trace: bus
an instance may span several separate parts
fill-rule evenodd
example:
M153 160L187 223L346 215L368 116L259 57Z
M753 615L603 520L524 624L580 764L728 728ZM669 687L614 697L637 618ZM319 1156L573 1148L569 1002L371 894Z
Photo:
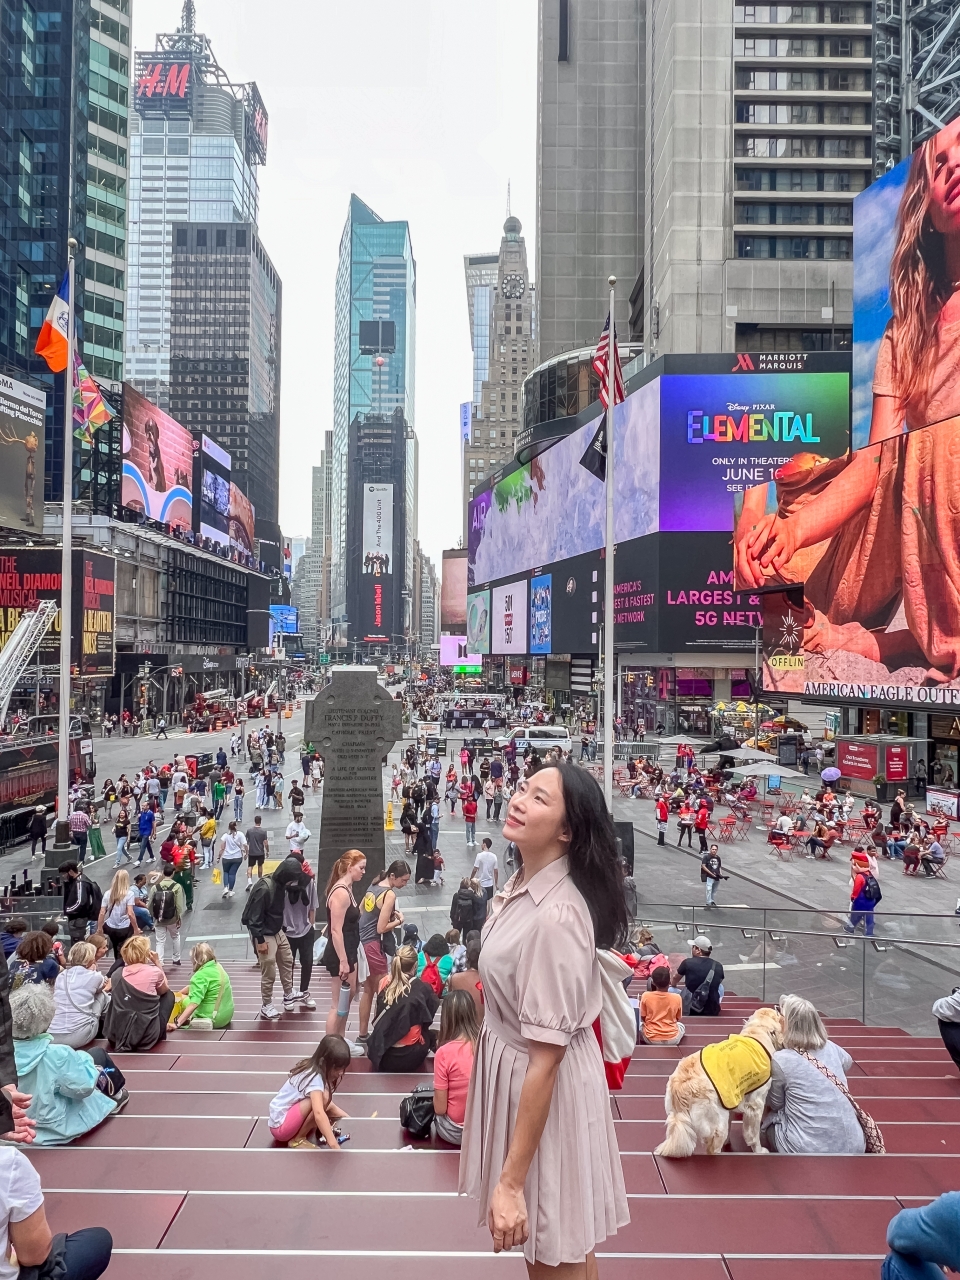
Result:
M5 845L23 837L38 806L52 807L57 799L59 750L58 715L33 716L17 734L0 736L0 844ZM91 724L87 715L74 713L71 717L69 744L69 782L92 783L96 775Z

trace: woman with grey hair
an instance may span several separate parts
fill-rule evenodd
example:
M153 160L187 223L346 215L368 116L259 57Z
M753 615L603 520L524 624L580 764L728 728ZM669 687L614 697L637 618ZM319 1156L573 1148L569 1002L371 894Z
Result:
M854 1064L851 1055L828 1039L822 1020L811 1002L796 995L781 996L779 1008L784 1020L783 1048L773 1055L771 1085L766 1101L760 1141L771 1151L795 1154L863 1154L865 1149L864 1133L856 1113L839 1085L846 1086L846 1071Z
M67 958L67 967L59 972L53 990L56 1011L48 1032L56 1043L67 1045L75 1049L83 1048L97 1037L101 1018L109 1002L110 981L96 967L96 948L91 942L80 942L73 945Z
M79 1051L66 1045L54 1043L48 1033L56 1008L52 994L45 985L25 984L10 995L15 1060L20 1090L32 1098L27 1114L36 1124L35 1146L43 1146L67 1143L88 1132L128 1102L122 1075L103 1050Z

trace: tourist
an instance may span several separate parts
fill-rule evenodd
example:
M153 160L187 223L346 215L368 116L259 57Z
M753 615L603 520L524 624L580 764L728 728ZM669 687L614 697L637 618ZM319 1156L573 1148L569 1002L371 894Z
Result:
M465 826L466 845L469 849L475 847L476 821L478 807L476 799L471 791L470 795L461 798L461 808Z
M237 872L242 863L248 845L243 834L239 832L235 820L228 823L228 830L222 837L217 859L222 864L223 884L222 898L232 898L235 893L235 884Z
M729 876L722 874L722 864L717 843L709 846L709 852L701 859L700 877L705 886L705 898L706 906L712 908L718 907L715 901L715 892L720 881L729 879Z
M485 923L489 900L481 890L477 880L465 877L461 879L460 886L452 900L450 918L452 926L460 930L462 936L475 929L481 929Z
M474 1002L478 1020L482 1021L484 1014L483 988L479 973L479 959L481 947L481 936L478 930L472 930L466 937L463 967L461 971L454 970L449 979L448 986L450 991L467 992Z
M201 853L201 868L206 869L213 866L214 860L214 848L218 830L216 818L204 807L200 812L200 820L198 833Z
M403 946L392 960L390 975L381 979L376 1001L374 1022L367 1042L367 1054L375 1070L387 1072L417 1072L436 1042L431 1027L440 999L429 986L417 976L418 954L413 948Z
M481 891L488 902L492 899L498 887L499 871L499 865L498 860L492 849L492 840L488 837L483 837L481 851L476 857L474 866L470 877L478 881Z
M26 833L31 841L31 858L35 857L38 842L40 843L42 853L46 855L47 824L46 805L37 805Z
M121 1052L146 1052L166 1037L166 1029L175 1000L156 952L151 951L148 939L141 935L127 939L120 950L124 966L112 978L111 1000L104 1016L104 1034L111 1047Z
M414 839L419 833L419 827L416 807L408 797L403 806L400 817L400 826L404 835L405 847L405 852L410 853Z
M688 999L684 998L684 1012L690 1016L721 1016L721 987L724 976L723 965L711 958L712 946L711 940L702 934L689 941L691 957L683 960L678 967L673 985L679 985L679 980L683 979L686 990L692 996L710 976L710 984L706 1000L702 1008L688 1007Z
M450 1145L460 1148L469 1087L480 1028L480 1023L474 1002L469 993L461 990L452 990L443 998L438 1043L434 1058L434 1100L435 1128L437 1136Z
M80 803L69 817L69 824L72 842L78 847L78 860L81 865L85 863L88 837L89 832L93 824L86 807L85 803Z
M18 1088L32 1098L26 1114L36 1125L33 1146L62 1145L88 1132L129 1101L122 1075L102 1048L87 1052L53 1042L48 1032L55 1013L54 998L48 987L28 984L11 993L10 1003Z
M33 931L25 933L8 965L12 990L26 983L35 984L43 983L52 988L60 972L60 966L52 953L53 949L52 939L42 931Z
M955 986L952 991L951 995L937 1000L932 1007L933 1015L938 1019L938 1026L943 1043L956 1066L960 1069L960 986Z
M640 998L639 1014L640 1024L639 1032L641 1041L649 1045L666 1046L677 1046L685 1035L685 1026L680 1020L683 1010L681 996L669 989L671 975L669 967L659 964L649 975L649 989L643 992Z
M245 836L247 844L247 877L246 892L250 891L253 885L253 874L256 869L258 879L262 879L264 863L269 851L269 840L267 831L263 828L261 815L257 814L254 819L254 825L246 831Z
M437 870L437 866L432 846L432 842L428 824L413 828L416 833L411 855L415 860L415 883L420 884L433 884Z
M102 900L97 923L97 931L105 934L111 940L115 960L119 960L122 946L126 940L141 932L134 910L136 896L130 886L129 875L124 869L115 871L108 894Z
M14 1280L15 1276L56 1277L60 1280L97 1280L109 1267L113 1244L110 1232L100 1227L87 1227L65 1235L53 1236L46 1217L40 1179L33 1166L22 1152L11 1147L0 1149L0 1251L4 1261L0 1266L4 1280ZM16 1264L7 1261L14 1253Z
M245 790L245 785L241 776L237 776L234 783L233 794L234 820L240 825L243 821L243 813Z
M54 987L55 1012L48 1031L55 1043L67 1045L75 1049L82 1049L98 1036L100 1021L109 1002L110 981L96 968L97 949L88 941L73 944L67 959L67 967L58 974Z
M77 862L71 860L60 864L58 869L63 887L63 902L62 911L67 920L68 933L72 942L81 941L89 930L90 922L97 919L100 908L102 897L100 885L84 876Z
M426 982L438 996L442 996L447 982L453 970L454 963L444 936L440 934L434 934L424 943L419 956L417 972L419 977Z
M359 1006L359 1026L358 1043L363 1043L368 1037L370 1013L380 980L389 972L389 962L396 950L394 930L403 926L403 916L396 905L396 892L407 886L411 873L408 862L397 860L371 882L360 904L359 937L367 959L369 974L363 983Z
M793 994L781 997L779 1008L783 1016L783 1048L773 1054L771 1084L766 1100L760 1140L769 1150L794 1154L862 1154L865 1150L864 1133L854 1108L843 1092L846 1085L846 1073L853 1065L853 1060L847 1052L829 1040L819 1014L809 1001Z
M179 967L181 963L181 923L186 910L186 902L182 886L174 877L173 863L164 862L160 879L153 884L148 892L147 907L154 925L157 952L160 964L164 966L167 941L172 945L172 963Z
M485 929L480 962L487 1016L477 1048L478 1059L464 1123L460 1191L480 1199L479 1224L490 1228L495 1253L522 1245L529 1269L574 1264L595 1276L594 1248L630 1220L602 1058L593 1026L603 1004L596 949L623 945L627 925L614 827L598 785L589 773L569 764L548 764L520 783L507 811L503 832L522 854L522 866L494 900L494 916ZM575 1180L560 1173L567 1168L581 1170ZM527 1193L533 1220L527 1218Z
M294 996L292 951L283 931L283 919L287 885L300 882L305 876L302 866L294 859L286 858L272 874L259 879L244 908L240 921L249 931L256 951L261 973L261 989L262 1003L259 1016L272 1020L280 1017L280 1011L273 1005L273 991L279 969L284 1011L294 1011L300 1007Z
M314 1010L317 1006L309 992L314 960L315 920L319 903L315 876L309 870L299 882L292 882L288 885L284 904L283 929L290 947L294 969L298 960L300 964L300 983L294 982L294 998L303 1009ZM304 865L302 850L291 850L291 857Z
M268 1125L275 1141L291 1147L314 1146L310 1141L311 1134L318 1133L318 1144L336 1152L347 1137L334 1122L350 1117L333 1102L333 1096L349 1065L351 1056L349 1045L341 1036L329 1034L323 1037L313 1054L297 1063L291 1070L287 1080L271 1102L268 1115Z
M303 822L302 814L299 810L293 813L292 819L285 829L284 838L288 841L290 854L295 855L303 853L307 841L312 833Z
M140 852L137 861L137 866L142 863L145 855L148 855L148 860L152 862L156 861L151 842L156 830L157 814L145 804L138 812L137 827L140 843Z
M366 874L366 855L356 849L347 851L334 865L327 882L325 894L328 936L322 962L331 978L331 1004L326 1023L327 1034L344 1035L349 1007L357 991L357 958L360 942L360 912L354 894L354 888ZM363 1046L357 1046L361 1054Z
M925 875L929 877L935 877L943 866L946 860L946 855L941 843L932 836L923 842L920 851L920 859Z
M868 858L865 853L854 851L851 857L851 873L852 885L850 893L851 910L849 920L843 927L845 931L853 934L862 922L866 937L872 937L874 930L874 910L882 896L877 879L870 871Z
M207 943L200 942L191 951L193 971L188 988L176 994L176 1000L166 1029L170 1031L188 1026L195 1030L218 1030L228 1027L234 1013L234 1001L229 976L217 960L212 947Z

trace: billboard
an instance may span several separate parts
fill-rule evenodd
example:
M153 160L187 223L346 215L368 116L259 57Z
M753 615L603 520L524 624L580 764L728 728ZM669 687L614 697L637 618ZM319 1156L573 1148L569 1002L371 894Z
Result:
M527 654L528 592L528 580L519 580L492 589L492 653L496 655Z
M4 375L0 375L0 525L21 530L33 529L43 524L43 490L46 393ZM39 521L35 510L37 475L40 476Z
M490 610L491 602L489 589L469 594L467 598L466 619L466 636L468 646L471 652L482 655L490 653Z
M466 635L440 635L440 646L439 665L443 667L474 667L482 665L482 655L471 652Z
M283 634L299 634L299 612L296 607L287 605L270 605L270 612L275 632Z
M115 664L115 594L116 562L111 556L75 548L72 558L71 645L71 673L80 676L113 676ZM43 599L61 601L61 550L54 548L18 548L0 556L0 650L6 645L21 619L24 611ZM58 613L40 644L38 657L42 665L58 665L62 613Z
M136 67L134 101L139 115L168 114L171 108L185 112L189 111L192 103L195 73L191 60L179 51L136 53Z
M191 433L129 385L125 383L123 401L123 454L121 500L123 506L178 529L191 532L193 525L192 495L193 443Z
M534 654L546 654L551 652L552 632L552 575L548 573L532 577L530 583L530 624L529 653Z
M249 556L253 556L255 535L255 509L246 494L232 481L229 486L229 541L231 546Z
M441 630L453 633L463 633L466 629L467 573L467 551L459 549L445 550L442 557L441 595Z
M393 484L364 484L362 537L362 573L377 576L392 575L393 543Z
M195 464L194 469L194 492L198 499L194 506L194 528L200 535L225 547L229 546L231 456L211 439L204 435L193 442Z

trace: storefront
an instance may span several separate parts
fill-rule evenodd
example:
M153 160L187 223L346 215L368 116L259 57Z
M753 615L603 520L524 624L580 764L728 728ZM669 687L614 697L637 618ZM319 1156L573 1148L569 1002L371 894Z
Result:
M892 799L901 788L910 796L917 795L922 788L917 787L917 762L925 756L928 743L924 739L880 733L876 734L841 735L837 738L836 763L842 778L856 794L869 795L877 794L879 799Z
M626 726L631 729L639 723L650 734L660 725L667 734L684 733L707 737L712 736L718 729L717 703L722 701L725 705L752 697L744 668L690 668L663 666L650 667L626 665L620 667L620 713Z

